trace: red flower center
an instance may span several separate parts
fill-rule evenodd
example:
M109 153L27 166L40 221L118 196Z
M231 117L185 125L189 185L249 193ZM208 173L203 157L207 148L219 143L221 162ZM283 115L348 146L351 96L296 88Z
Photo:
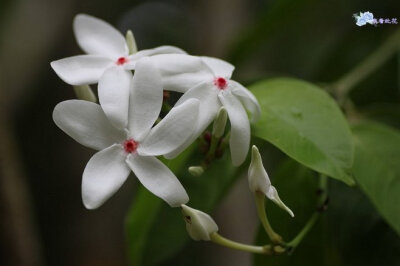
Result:
M124 149L127 153L133 153L137 150L138 144L135 140L131 139L128 139L123 143Z
M128 62L128 59L124 57L121 57L117 59L116 64L118 65L122 65Z
M228 81L224 78L222 77L218 77L214 79L214 85L217 86L218 89L222 90L226 89L227 85L228 85Z

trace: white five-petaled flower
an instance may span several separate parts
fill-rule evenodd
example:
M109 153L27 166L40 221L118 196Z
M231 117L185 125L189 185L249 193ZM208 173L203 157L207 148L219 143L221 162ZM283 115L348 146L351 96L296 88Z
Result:
M275 187L272 185L268 175L263 165L262 161L261 156L256 146L252 146L252 154L251 163L249 167L248 174L248 178L250 190L255 193L260 192L264 194L281 208L288 212L292 217L295 217L293 213L282 201L279 197L278 193Z
M97 208L116 192L125 181L132 170L142 184L153 193L167 202L171 206L176 207L188 202L188 195L174 174L161 162L155 156L163 155L172 151L190 137L192 130L191 122L197 119L199 107L199 100L191 99L171 110L158 124L154 126L161 110L163 89L161 83L161 78L157 70L147 58L138 61L129 96L129 103L126 107L126 128L122 129L115 127L106 114L109 109L102 109L100 105L90 102L79 100L70 100L62 102L55 107L53 114L53 118L58 127L78 142L88 147L99 150L89 161L83 173L82 188L83 203L89 209Z
M231 126L230 146L232 161L235 166L240 165L245 159L248 152L250 141L250 126L248 117L245 108L252 114L252 121L256 121L260 115L260 107L257 100L252 93L236 81L230 79L234 70L234 66L222 60L209 57L198 57L180 54L165 54L163 55L155 55L150 59L154 61L161 73L163 80L164 89L179 91L184 93L175 106L177 106L192 98L199 99L200 103L200 112L196 130L190 139L183 144L179 149L167 155L167 158L172 158L189 145L203 132L216 116L220 107L224 106L228 114Z
M98 91L100 103L104 109L118 105L124 99L129 95L129 88L132 75L131 69L134 69L137 61L142 58L158 54L171 53L186 53L177 47L169 46L163 46L152 49L137 51L130 55L127 43L123 35L111 25L104 21L88 15L80 14L75 17L73 25L74 32L78 43L81 48L88 55L80 55L66 58L51 62L51 66L60 78L70 85L83 85L99 83ZM127 125L113 124L118 127L122 128ZM110 109L110 114L113 116L121 114L113 114Z

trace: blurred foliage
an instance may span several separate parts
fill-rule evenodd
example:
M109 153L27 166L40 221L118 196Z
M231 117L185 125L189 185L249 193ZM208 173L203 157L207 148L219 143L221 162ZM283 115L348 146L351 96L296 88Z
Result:
M327 212L323 213L316 225L304 239L297 249L289 256L284 255L271 257L256 255L254 261L256 266L277 265L333 265L337 266L344 265L360 266L365 265L399 265L400 259L400 239L389 226L385 223L366 198L357 188L349 187L332 180L329 184L329 200ZM272 175L272 182L277 188L281 197L295 213L295 218L291 218L284 212L273 204L268 204L266 208L272 225L277 232L282 232L284 238L287 242L300 230L312 213L316 211L317 186L318 180L316 174L295 162L291 160L285 160ZM256 241L259 245L269 242L261 226Z
M370 122L363 122L353 127L354 138L356 150L354 166L354 176L362 189L375 205L381 214L396 231L400 236L400 200L399 196L400 192L400 132L385 126Z

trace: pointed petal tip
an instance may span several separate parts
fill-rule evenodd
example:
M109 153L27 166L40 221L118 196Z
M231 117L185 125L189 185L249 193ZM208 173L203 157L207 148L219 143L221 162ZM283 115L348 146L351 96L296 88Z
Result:
M261 167L262 165L262 161L260 153L257 146L255 145L253 145L252 148L251 162L254 163L261 163Z
M81 85L85 85L97 83L99 79L104 72L110 65L111 60L108 58L100 55L77 55L56 60L52 61L50 65L53 70L59 77L61 79L68 84L76 86Z
M252 156L257 156L255 155L259 154L259 151L256 145L253 145L252 148Z
M74 20L82 18L82 17L86 17L90 16L90 15L83 13L79 13L75 15Z
M76 14L73 20L73 25L74 27L81 22L85 20L102 20L94 16L84 13L78 13L80 14Z
M104 203L95 202L90 196L86 194L82 186L81 192L82 198L82 202L85 208L89 210L93 210L98 208Z
M76 15L75 16L73 20L73 26L74 30L75 30L77 26L81 23L86 20L95 20L99 19L95 17L84 13L80 13Z
M83 204L86 209L91 210L97 209L99 206L94 206L87 202L86 203L84 199L83 201Z

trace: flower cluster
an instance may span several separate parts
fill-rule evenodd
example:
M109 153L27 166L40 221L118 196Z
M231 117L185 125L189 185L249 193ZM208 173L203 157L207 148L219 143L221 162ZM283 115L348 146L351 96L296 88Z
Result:
M97 84L99 104L82 100L70 100L59 103L54 109L53 118L58 127L82 145L98 150L88 162L83 173L82 188L83 204L90 209L97 208L116 192L126 180L131 171L147 189L173 207L187 203L189 199L185 190L175 175L156 157L162 155L168 159L174 158L200 136L216 117L222 107L225 109L231 125L231 132L229 141L232 163L236 166L243 163L247 156L250 144L250 123L246 110L251 114L251 121L256 121L260 115L260 107L254 95L239 83L231 79L234 68L231 64L216 58L191 56L179 48L171 46L163 46L152 49L137 51L134 37L129 31L126 38L111 25L97 18L82 14L75 17L73 27L78 44L86 54L66 58L51 62L52 68L62 80L71 85L77 86ZM172 109L160 120L160 114L163 103L164 90L175 91L183 94Z

